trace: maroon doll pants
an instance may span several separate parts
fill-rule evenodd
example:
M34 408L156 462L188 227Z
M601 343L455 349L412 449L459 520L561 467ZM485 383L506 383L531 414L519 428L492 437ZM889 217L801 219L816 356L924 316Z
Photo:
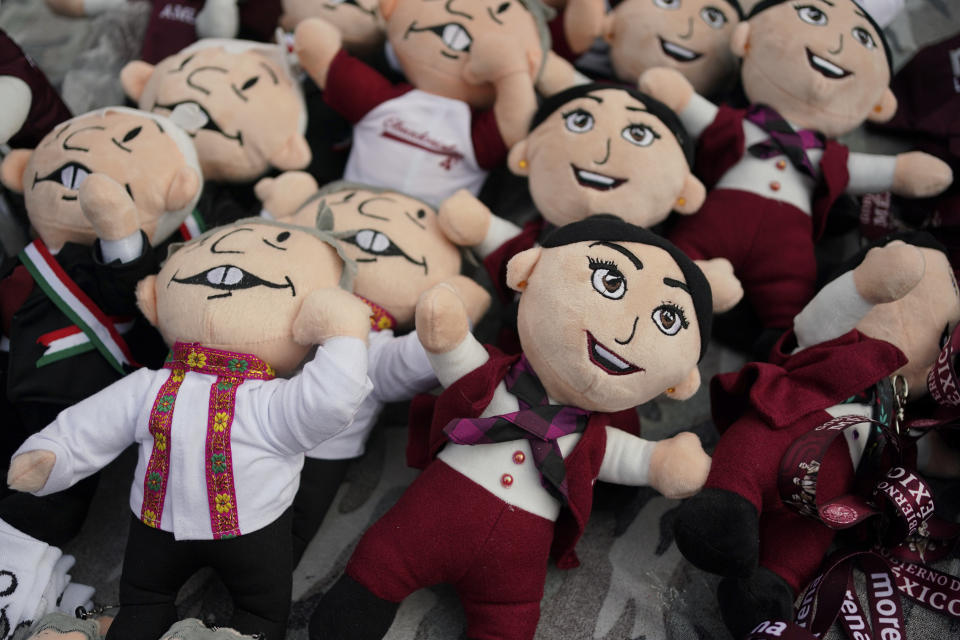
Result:
M437 459L431 463L403 494L397 504L365 533L347 566L346 573L382 599L399 602L418 589L440 583L449 583L455 587L466 613L468 637L476 640L533 638L538 622L554 523L506 503Z

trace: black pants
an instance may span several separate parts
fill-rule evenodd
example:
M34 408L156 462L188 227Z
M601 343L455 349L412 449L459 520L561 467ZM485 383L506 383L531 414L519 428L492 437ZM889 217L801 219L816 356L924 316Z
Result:
M179 618L174 603L177 592L191 575L204 566L211 566L223 581L233 599L234 613L228 625L245 634L263 633L267 640L284 640L292 595L291 508L276 520L260 530L231 539L176 541L171 533L149 527L133 515L119 588L120 610L107 635L108 640L156 640Z
M300 484L293 505L293 522L292 526L293 540L293 567L298 565L306 548L317 532L346 474L347 468L354 459L330 460L307 458L301 471Z

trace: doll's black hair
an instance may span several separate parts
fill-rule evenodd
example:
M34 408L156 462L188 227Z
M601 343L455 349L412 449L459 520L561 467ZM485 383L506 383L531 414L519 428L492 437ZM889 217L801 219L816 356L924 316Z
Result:
M725 0L734 10L740 20L744 20L744 13L742 8L738 1L739 0Z
M612 214L596 214L579 221L555 229L544 238L541 244L542 248L550 248L588 241L611 242L631 242L654 246L666 251L679 267L683 275L686 287L693 301L700 335L700 351L698 361L703 358L711 335L712 315L712 293L708 280L699 267L684 253L669 241L653 232L638 226L631 224Z
M623 91L644 104L647 110L659 120L671 131L678 142L685 156L688 166L693 167L694 143L674 111L658 100L634 88L608 83L589 83L568 88L543 100L533 117L530 127L531 132L564 105L578 98L596 91L607 90L616 90Z
M885 55L889 71L892 78L893 72L893 62L891 49L882 29L872 16L867 10L854 0L847 0L858 8L866 19L874 29L881 42ZM754 6L747 17L748 20L763 11L792 0L762 0Z

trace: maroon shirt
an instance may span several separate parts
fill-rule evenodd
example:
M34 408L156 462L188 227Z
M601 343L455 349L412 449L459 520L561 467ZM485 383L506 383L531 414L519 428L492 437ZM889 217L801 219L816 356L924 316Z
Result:
M35 148L46 134L50 132L56 125L73 117L69 110L44 74L11 38L0 29L0 75L7 75L15 77L26 83L32 94L30 109L26 120L21 129L6 142L13 148Z

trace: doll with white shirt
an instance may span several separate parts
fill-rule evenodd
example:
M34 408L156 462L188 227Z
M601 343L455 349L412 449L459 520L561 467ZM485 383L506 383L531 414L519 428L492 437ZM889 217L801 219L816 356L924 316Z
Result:
M869 421L849 426L827 446L816 466L808 465L806 477L794 476L792 493L784 493L783 465L820 445L798 444L832 418L851 415L890 425L903 399L912 404L928 395L927 376L960 320L960 294L944 249L930 235L920 233L873 248L856 258L861 262L826 285L795 318L793 330L784 335L773 349L770 363L748 363L741 371L717 376L711 386L713 418L722 435L714 452L710 473L702 492L682 504L674 528L679 549L696 567L725 576L718 589L719 608L734 637L741 637L764 619L792 620L795 596L813 579L837 532L850 512L842 505L819 513L833 515L830 527L817 518L817 508L855 490L855 480L886 471L889 453L882 430ZM927 452L925 463L936 462L941 452Z
M425 292L417 306L416 321L419 338L445 391L439 396L431 424L412 424L408 460L425 468L393 508L363 536L342 577L320 602L310 621L310 637L381 638L390 626L400 602L416 589L443 582L454 584L466 612L468 637L532 638L536 630L549 555L564 569L579 565L574 548L590 512L596 479L630 485L650 485L671 498L697 492L711 464L695 436L686 432L660 442L649 442L610 426L609 413L629 409L662 394L681 399L691 396L699 386L698 362L707 344L712 313L709 284L696 266L661 237L611 216L598 216L557 229L538 247L519 254L510 262L508 280L520 296L519 330L525 353L511 356L480 344L469 331L467 313L455 291L442 285Z
M119 590L120 609L107 638L154 640L176 620L175 598L182 584L201 566L213 566L235 601L231 626L245 633L262 633L271 640L283 639L292 592L291 509L305 452L348 429L372 386L367 374L367 339L370 309L349 291L355 269L333 238L318 231L255 218L212 230L173 251L160 271L138 283L137 304L173 350L161 369L142 368L61 412L51 424L25 441L12 460L7 480L12 489L46 495L60 491L103 467L133 443L139 450L130 492L130 529Z
M687 79L670 69L652 69L641 75L640 87L672 107L698 143L696 173L711 189L703 207L694 216L678 219L667 236L693 258L727 257L732 263L748 300L764 327L784 331L815 293L816 268L813 247L824 228L827 213L838 196L889 190L910 197L925 197L942 192L953 180L948 165L921 151L888 156L852 152L834 140L865 122L888 121L896 111L896 101L889 88L891 59L883 34L873 19L852 0L798 5L780 0L762 0L734 30L730 48L742 61L740 77L751 106L745 111L715 106L694 91Z
M453 286L465 303L471 327L478 322L489 306L490 296L480 285L461 274L461 249L442 232L436 210L425 202L392 190L341 181L318 188L312 176L302 172L290 172L258 182L256 189L268 214L287 223L330 229L340 240L345 254L358 263L353 292L371 308L368 371L374 387L356 415L353 428L308 452L294 509L294 560L295 564L318 529L344 477L349 463L364 453L366 442L386 402L404 402L437 386L438 380L413 327L415 306L420 295L440 282Z

